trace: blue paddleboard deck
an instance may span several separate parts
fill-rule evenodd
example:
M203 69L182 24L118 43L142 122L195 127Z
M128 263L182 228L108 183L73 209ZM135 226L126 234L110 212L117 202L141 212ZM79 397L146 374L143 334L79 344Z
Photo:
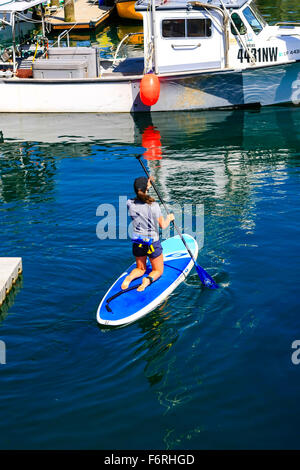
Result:
M175 236L162 242L164 261L164 271L161 277L142 292L129 288L141 283L143 278L147 276L151 271L151 263L147 260L147 270L144 276L134 280L130 285L128 290L122 291L121 286L125 277L137 266L135 262L121 275L104 296L97 310L97 320L99 324L115 326L127 324L137 320L153 310L166 299L171 292L185 279L192 268L194 264L183 243L179 236ZM189 235L185 234L184 239L196 260L198 253L198 246L196 240Z

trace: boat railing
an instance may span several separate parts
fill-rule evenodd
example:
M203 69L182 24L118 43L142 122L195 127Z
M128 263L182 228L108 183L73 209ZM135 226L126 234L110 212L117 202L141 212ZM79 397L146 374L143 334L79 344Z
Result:
M113 64L111 65L115 65L115 63L119 60L121 60L121 57L118 57L119 52L122 46L125 42L128 39L133 36L138 35L143 35L143 32L132 32L134 33L129 33L122 38L122 39L118 45L115 53L113 59Z
M283 28L293 27L292 28L296 27L300 27L300 22L291 22L288 21L284 22L279 22L274 25ZM271 35L267 40L268 41L275 38L275 39L280 35L282 37L300 36L300 33L299 33L292 31L287 34L281 33L279 34L279 33Z
M57 46L60 47L60 42L65 36L67 39L67 45L69 48L70 44L69 30L64 30L63 32L58 35L57 42Z
M278 22L274 25L276 26L283 27L295 27L300 26L300 22L287 21L285 22Z

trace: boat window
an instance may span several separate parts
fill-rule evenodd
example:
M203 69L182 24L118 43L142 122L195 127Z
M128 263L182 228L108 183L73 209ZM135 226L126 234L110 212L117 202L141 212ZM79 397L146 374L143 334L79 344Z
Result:
M211 20L209 19L188 19L187 22L187 36L190 37L209 37L212 35L211 26Z
M247 7L243 10L243 14L246 19L252 28L255 33L255 34L259 34L262 31L263 27L259 21L249 7Z
M162 36L167 38L172 37L185 37L185 20L183 19L175 19L173 20L163 20L162 23Z
M263 27L267 25L267 23L261 14L256 5L254 1L253 0L250 4L250 7L252 11L256 17L263 26Z
M165 38L170 38L193 37L210 37L212 34L212 29L211 27L212 23L210 19L174 19L170 20L162 20L162 36Z
M236 28L235 30L235 28L231 23L231 31L233 35L237 35L237 32L236 29L238 30L239 34L242 35L246 34L247 32L246 26L244 24L241 18L237 13L233 13L231 16L231 18Z

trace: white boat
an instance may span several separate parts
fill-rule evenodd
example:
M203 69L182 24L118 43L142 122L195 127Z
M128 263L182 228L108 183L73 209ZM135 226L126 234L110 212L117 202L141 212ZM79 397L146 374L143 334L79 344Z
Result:
M259 13L253 0L207 0L203 1L171 0L162 1L148 0L139 0L135 7L143 16L144 40L144 56L139 58L115 57L111 60L99 59L97 48L51 48L44 57L33 62L33 78L16 78L17 68L15 59L11 77L3 76L0 80L0 112L32 113L89 112L95 113L194 110L272 105L286 103L298 104L300 97L300 23L280 23L272 26L268 25ZM159 99L149 107L140 91L142 78L150 72L156 78L155 91ZM19 8L36 4L38 0L19 2Z

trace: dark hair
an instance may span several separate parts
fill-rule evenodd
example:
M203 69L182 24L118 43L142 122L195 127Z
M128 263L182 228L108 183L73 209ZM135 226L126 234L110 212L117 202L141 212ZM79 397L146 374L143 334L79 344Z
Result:
M144 203L150 204L156 201L155 200L155 199L150 196L145 192L139 189L136 194L138 194L137 195L136 199Z

